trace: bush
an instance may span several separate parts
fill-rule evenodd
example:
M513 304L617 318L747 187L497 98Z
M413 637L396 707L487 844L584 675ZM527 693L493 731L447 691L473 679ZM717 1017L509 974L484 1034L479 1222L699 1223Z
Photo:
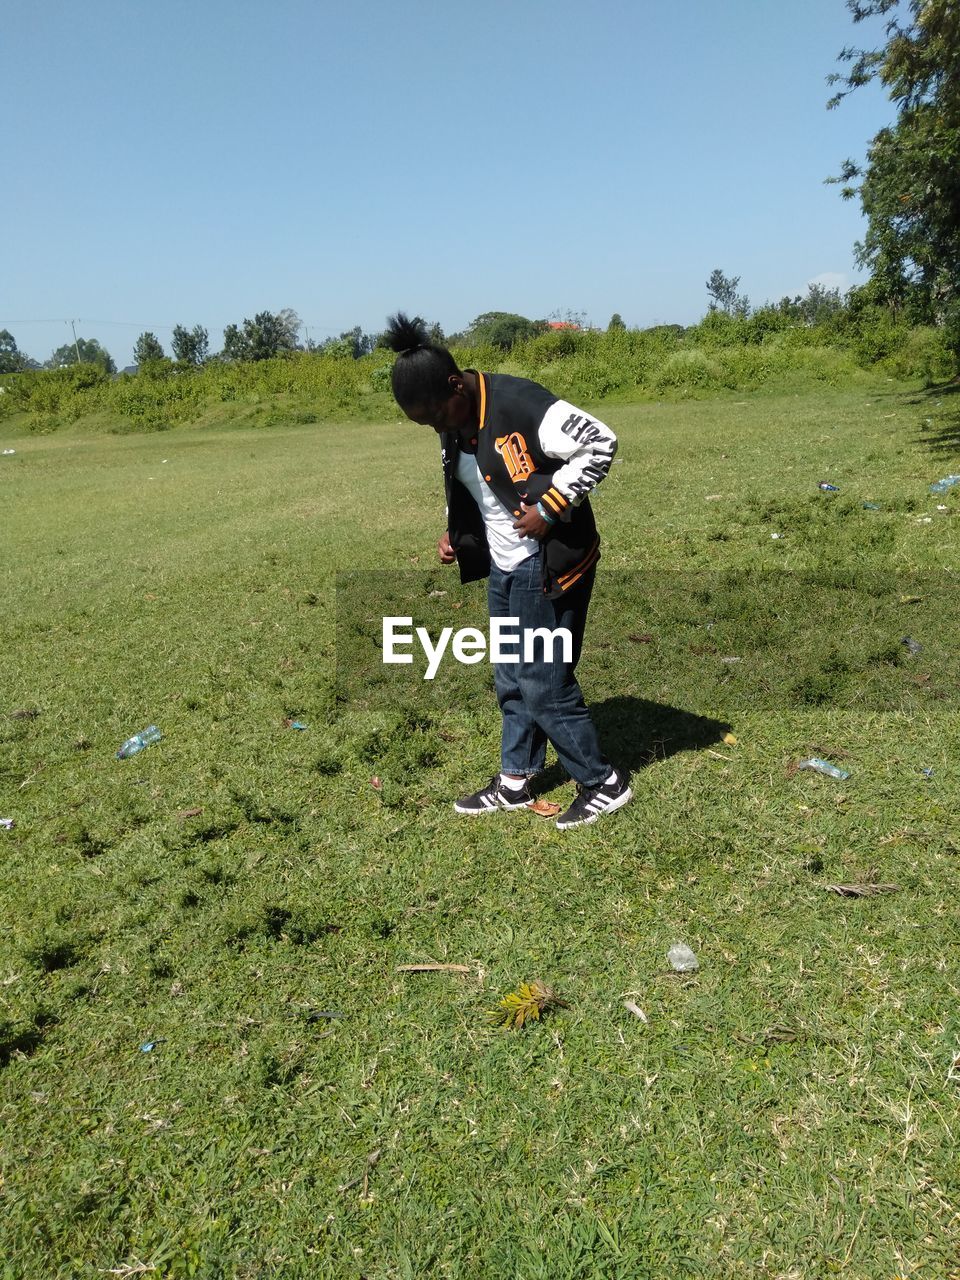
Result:
M652 385L657 391L702 389L724 385L724 377L721 364L707 355L702 349L695 347L672 353L654 373Z
M876 364L897 354L907 341L910 331L908 327L898 319L888 307L872 307L863 310L853 322L851 346L858 363L865 367Z
M612 394L640 390L657 395L705 393L715 390L748 391L771 385L796 385L813 381L837 385L856 376L858 367L880 366L895 377L944 381L957 371L946 328L909 328L888 308L871 305L834 312L818 323L806 323L780 308L765 307L744 318L713 311L692 329L664 325L647 330L556 330L517 343L508 354L489 344L452 350L459 366L507 372L532 378L574 403L590 403ZM288 352L284 356L253 362L227 362L213 358L200 368L160 359L147 362L136 374L110 378L90 364L3 376L0 415L27 412L29 430L48 431L87 414L115 414L122 420L116 430L154 430L197 420L209 406L226 403L269 406L278 415L304 413L319 421L324 412L381 414L390 388L392 362L381 349L356 359L345 358L346 350L333 348L317 352ZM278 395L294 398L295 404L274 404Z
M901 346L884 362L892 376L903 379L919 378L929 385L948 381L957 375L957 361L949 343L949 335L944 328L921 327L909 330Z

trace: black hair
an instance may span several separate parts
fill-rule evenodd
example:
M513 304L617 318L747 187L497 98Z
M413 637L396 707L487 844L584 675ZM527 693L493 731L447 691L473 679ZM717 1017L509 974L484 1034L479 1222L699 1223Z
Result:
M451 353L445 348L431 341L424 321L419 316L411 319L399 311L395 316L388 317L386 333L387 345L398 354L392 370L392 387L394 396L401 408L430 407L445 400L452 394L449 379L451 375L459 375L460 371Z

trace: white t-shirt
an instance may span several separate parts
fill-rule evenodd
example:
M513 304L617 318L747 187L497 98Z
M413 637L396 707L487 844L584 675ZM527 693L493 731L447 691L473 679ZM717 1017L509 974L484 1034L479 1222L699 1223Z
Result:
M484 522L487 540L492 560L502 572L510 572L539 550L541 545L536 539L520 536L513 528L516 517L482 479L475 455L461 451L457 456L456 477L467 489L478 505Z

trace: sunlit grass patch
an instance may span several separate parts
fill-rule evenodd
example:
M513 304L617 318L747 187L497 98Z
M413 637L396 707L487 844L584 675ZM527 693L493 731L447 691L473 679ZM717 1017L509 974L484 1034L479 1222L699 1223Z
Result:
M429 627L484 621L483 593L434 564L443 511L436 442L414 426L253 421L127 437L72 433L22 439L3 479L7 527L0 703L0 811L17 825L0 833L0 1079L3 1267L16 1278L140 1273L167 1276L847 1276L950 1275L960 1242L956 1161L957 947L956 496L932 497L927 486L953 466L916 431L918 405L887 383L866 390L609 408L622 458L595 499L605 549L580 673L611 755L633 769L634 802L598 825L565 834L532 812L461 822L449 803L497 768L499 729L486 666L390 685L367 642L388 602L407 598ZM492 1027L486 1012L536 978L566 1001L509 1036ZM114 758L121 741L153 722L164 738L128 761ZM675 974L665 954L682 940L700 957L696 974ZM844 765L843 782L795 769L812 754ZM567 802L571 787L553 765L540 782L546 795ZM896 884L896 891L847 899L829 885ZM338 610L337 572L362 588ZM419 963L466 969L409 973Z

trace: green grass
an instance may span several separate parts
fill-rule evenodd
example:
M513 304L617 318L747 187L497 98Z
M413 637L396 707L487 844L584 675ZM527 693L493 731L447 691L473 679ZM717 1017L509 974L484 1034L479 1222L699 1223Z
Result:
M865 388L601 408L621 437L620 459L595 501L606 544L580 676L613 756L634 768L635 802L598 826L565 834L530 813L457 821L449 800L495 771L499 728L487 667L448 671L429 687L406 667L387 676L369 656L386 604L399 600L431 627L483 621L483 595L434 563L443 505L435 440L414 425L231 420L157 434L108 437L77 426L39 437L6 422L0 431L3 514L0 811L17 825L0 833L0 1177L0 1276L18 1280L133 1274L179 1277L609 1277L948 1278L960 1269L960 1187L955 1150L960 1084L947 1076L960 1047L958 968L957 490L935 499L928 483L958 469L953 402L884 381ZM516 1033L494 1030L484 1016L508 990L540 977L571 1005ZM852 773L842 784L790 768L805 754L832 755ZM164 740L128 762L113 757L126 736L155 721ZM891 894L850 900L824 886L875 879L900 886ZM696 975L674 975L664 953L681 938L701 957ZM399 964L466 963L469 975L397 973ZM571 787L549 768L546 794L566 803ZM646 1010L646 1025L622 1008L627 997ZM913 658L899 642L906 633L925 645Z

